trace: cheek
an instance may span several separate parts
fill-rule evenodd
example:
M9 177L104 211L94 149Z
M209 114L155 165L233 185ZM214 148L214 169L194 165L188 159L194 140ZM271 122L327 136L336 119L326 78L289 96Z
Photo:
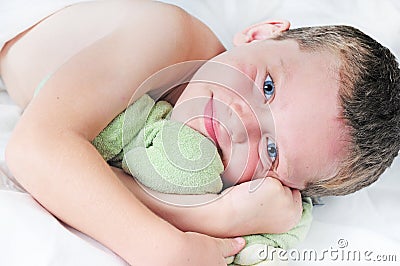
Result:
M259 158L257 150L258 145L250 141L245 143L232 143L232 148L229 152L230 156L224 158L224 162L225 170L223 176L224 183L231 185L248 181L252 180L253 177L256 172L257 167L259 163Z
M259 166L261 167L259 153L259 144L258 146L259 141L257 140L251 140L250 138L249 145L249 157L247 165L246 165L244 174L243 178L245 181L249 181L253 178L258 178L262 176L257 176L256 177L258 165Z
M281 150L279 167L277 172L281 180L285 185L299 189L304 188L307 183L312 180L321 179L327 176L330 172L335 164L337 156L337 148L333 148L336 142L329 129L329 125L325 122L320 120L311 120L298 118L296 121L288 119L285 128L286 134L282 137L285 141L281 142ZM281 124L280 133L283 128Z
M179 97L176 103L176 105L177 105L183 102L192 101L199 98L207 98L211 97L211 92L208 84L204 83L189 83L183 91L181 95Z
M286 186L298 189L304 187L305 181L303 170L308 170L309 168L308 163L310 159L307 153L310 138L312 138L309 134L309 128L305 119L305 113L302 111L296 111L296 103L290 104L286 104L281 99L270 104L274 119L276 140L278 144L278 166L275 170L277 180L278 179ZM311 146L313 150L317 146Z

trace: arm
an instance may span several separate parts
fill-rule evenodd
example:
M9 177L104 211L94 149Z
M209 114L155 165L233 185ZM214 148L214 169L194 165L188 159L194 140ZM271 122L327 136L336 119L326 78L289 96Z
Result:
M283 186L278 180L271 178L266 178L259 188L253 192L249 192L248 187L248 182L240 184L226 190L221 194L187 195L165 194L146 188L146 192L130 175L128 175L118 168L113 168L114 172L119 178L136 196L143 203L155 213L183 231L193 231L217 237L232 237L260 233L281 233L289 230L296 225L301 216L301 197L299 192ZM178 204L168 204L176 202L180 203L184 202L186 206L181 206Z
M149 211L126 187L117 177L89 142L121 111L125 108L136 87L152 73L166 66L186 59L185 53L179 54L175 51L181 36L174 35L177 39L161 34L150 34L160 22L166 28L180 26L173 24L183 22L171 20L176 14L166 13L159 14L159 5L146 2L147 8L144 13L138 11L139 6L135 6L130 11L138 13L134 21L125 21L109 35L86 47L65 63L52 77L25 110L9 142L6 152L7 163L17 179L40 203L61 220L94 238L110 248L132 265L160 265L170 263L174 265L186 265L188 258L196 264L201 262L211 265L224 262L222 257L232 255L242 248L231 241L216 240L202 235L183 233ZM34 63L37 52L32 47L40 48L43 40L51 40L53 35L74 32L65 29L82 9L78 10L63 18L63 13L53 17L52 27L37 27L25 38L21 38L5 61L10 64L2 64L2 71L9 84L17 84L14 73L24 69L8 67L19 60L18 55L29 56ZM51 51L37 58L46 61L53 60ZM157 58L156 62L147 63L149 56ZM92 6L86 11L94 13ZM158 49L161 42L165 50ZM58 47L54 44L53 49L56 53ZM146 40L136 36L147 36ZM135 27L139 22L142 28ZM34 67L30 66L30 71L34 71ZM200 252L194 252L200 247Z

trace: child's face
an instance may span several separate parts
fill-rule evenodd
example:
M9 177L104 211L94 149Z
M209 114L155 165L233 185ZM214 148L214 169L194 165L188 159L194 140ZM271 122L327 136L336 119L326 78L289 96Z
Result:
M339 118L340 110L338 102L339 79L338 72L338 60L330 53L307 53L299 50L297 43L293 41L279 41L265 40L237 47L216 57L199 70L181 96L175 106L172 118L183 122L207 136L218 145L225 168L223 179L227 185L268 176L276 177L285 185L300 189L304 188L308 181L332 177L337 167L337 162L345 155L344 126Z

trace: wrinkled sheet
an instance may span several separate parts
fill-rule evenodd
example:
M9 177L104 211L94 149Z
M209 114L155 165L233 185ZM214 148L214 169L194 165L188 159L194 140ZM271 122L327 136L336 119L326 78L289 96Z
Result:
M381 260L370 265L397 265L396 262L382 262L384 257L378 255L396 255L397 264L400 260L400 213L398 204L400 200L400 161L396 160L390 170L386 172L378 182L363 190L348 196L335 198L327 198L323 200L324 205L316 206L313 211L314 219L308 236L305 241L289 254L291 259L290 265L364 265L367 260ZM20 115L20 111L3 89L0 94L0 265L94 265L115 266L126 265L118 256L94 240L66 226L50 214L38 203L11 182L12 177L7 171L4 160L4 150L10 135ZM230 41L235 32L255 22L266 19L283 18L290 20L293 27L338 23L356 26L372 36L388 47L399 57L400 53L400 2L396 0L370 0L366 1L356 0L351 1L341 0L332 1L310 0L297 1L293 0L254 0L250 1L232 0L180 1L165 1L175 3L201 19L210 27L228 48L232 46ZM342 256L343 252L360 252L360 262L348 261ZM319 261L313 262L315 258L298 260L296 251L303 256L306 250L313 251ZM334 253L330 258L328 252Z

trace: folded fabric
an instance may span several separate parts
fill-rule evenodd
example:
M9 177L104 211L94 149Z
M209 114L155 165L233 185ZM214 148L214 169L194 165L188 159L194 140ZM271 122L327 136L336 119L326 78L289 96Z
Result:
M106 161L113 165L121 167L124 171L135 177L141 184L159 192L179 194L194 194L217 193L221 192L223 184L220 176L224 169L216 148L213 142L195 130L178 122L169 120L172 107L168 102L162 101L156 102L146 94L145 94L114 119L92 142ZM311 211L312 205L310 199L304 199L303 204L303 214L300 223L288 232L283 234L260 234L245 236L246 246L240 253L227 259L231 265L261 265L268 261L270 266L281 262L275 258L269 258L261 255L267 246L284 249L291 248L304 238L309 228L311 221Z
M164 101L155 102L146 94L140 98L125 111L117 116L94 140L93 144L107 161L114 165L120 166L126 172L132 175L142 184L154 190L165 193L189 194L219 193L223 186L220 175L224 169L216 148L211 141L195 130L178 122L166 119L172 109L171 105Z

